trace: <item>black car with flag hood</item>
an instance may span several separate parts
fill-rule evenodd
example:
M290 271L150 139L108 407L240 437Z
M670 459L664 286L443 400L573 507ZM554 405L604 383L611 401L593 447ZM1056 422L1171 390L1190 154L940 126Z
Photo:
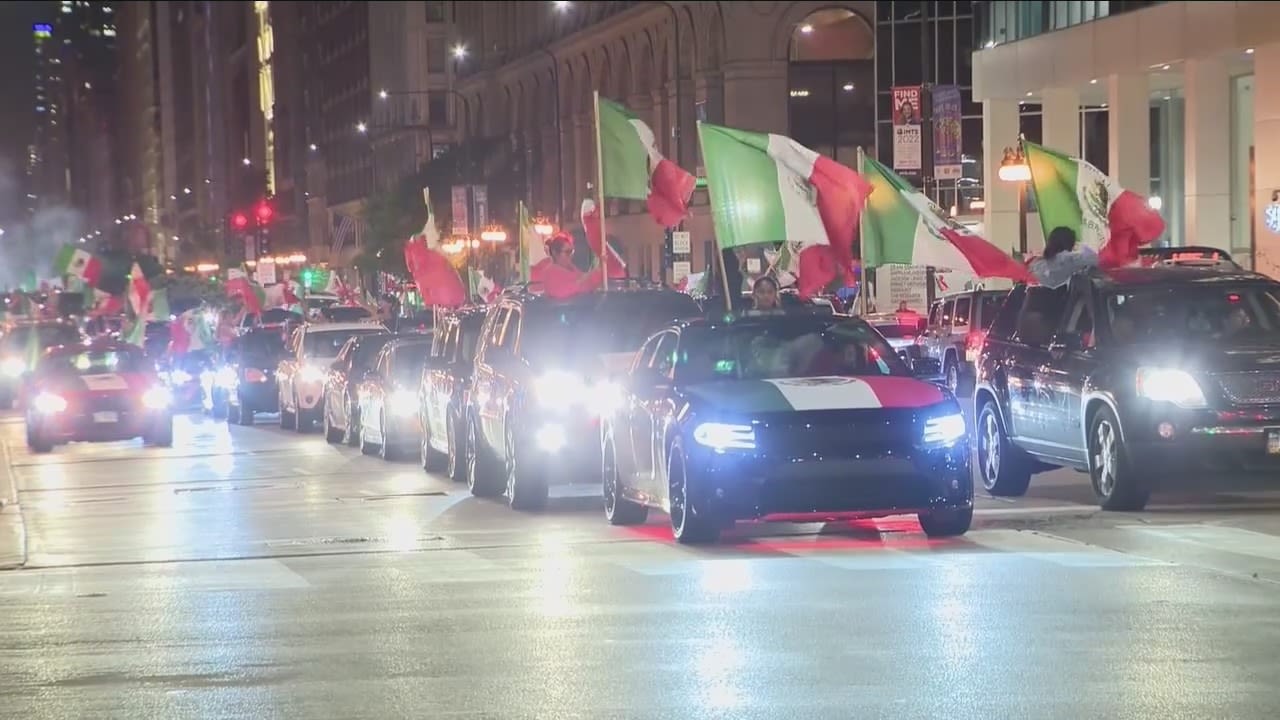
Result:
M721 531L740 519L813 522L819 520L916 514L928 536L965 534L971 524L973 491L965 423L955 397L936 385L919 380L882 337L864 321L853 318L789 313L679 322L654 335L643 345L622 385L622 397L602 424L603 489L608 520L615 525L643 523L650 507L669 511L674 537L684 543L715 542ZM937 362L924 360L915 368L921 375L936 376Z

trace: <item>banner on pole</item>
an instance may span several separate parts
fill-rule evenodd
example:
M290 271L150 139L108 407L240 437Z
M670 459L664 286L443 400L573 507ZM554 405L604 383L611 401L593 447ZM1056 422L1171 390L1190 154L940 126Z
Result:
M923 170L922 157L922 86L898 86L892 88L893 166L895 171L908 174L918 174Z

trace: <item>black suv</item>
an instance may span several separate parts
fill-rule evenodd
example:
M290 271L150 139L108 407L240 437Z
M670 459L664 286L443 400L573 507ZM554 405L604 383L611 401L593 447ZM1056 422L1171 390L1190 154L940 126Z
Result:
M1087 472L1103 510L1140 510L1161 481L1227 470L1234 477L1280 475L1280 283L1254 273L1207 268L1168 266L1091 272L1075 275L1065 288L1015 286L998 313L978 357L976 390L978 469L983 485L994 495L1022 495L1033 473L1059 465Z
M701 314L698 304L687 294L666 290L636 289L585 294L562 300L524 292L509 292L488 310L475 355L472 386L464 416L467 420L465 443L468 483L474 496L506 495L513 509L537 509L545 503L549 484L599 480L600 458L599 423L601 404L621 395L611 379L628 371L635 353L651 333L673 321ZM591 475L576 479L585 470Z

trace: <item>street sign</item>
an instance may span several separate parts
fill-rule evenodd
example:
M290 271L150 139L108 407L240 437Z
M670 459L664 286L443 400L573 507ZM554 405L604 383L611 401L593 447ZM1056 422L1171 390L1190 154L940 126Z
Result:
M675 254L691 254L691 233L687 231L676 231L672 233L672 252Z

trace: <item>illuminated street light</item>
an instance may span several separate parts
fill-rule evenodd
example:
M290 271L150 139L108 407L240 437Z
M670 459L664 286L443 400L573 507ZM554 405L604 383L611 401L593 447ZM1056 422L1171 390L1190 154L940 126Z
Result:
M317 151L318 147L315 143L311 143L309 146L309 150L313 152Z
M998 174L1000 180L1008 182L1025 182L1031 180L1031 171L1020 149L1005 148Z
M460 60L465 58L467 54L467 50L464 45L458 44L453 47L452 52L454 58Z
M185 194L191 194L192 191L190 187L184 187L183 192Z
M535 233L544 238L553 234L555 229L554 226L548 218L541 214L533 219L533 228Z
M367 124L363 122L359 122L356 126L357 133L366 134L368 130Z
M480 233L481 239L487 242L498 243L505 242L507 238L507 233L502 228L495 226L491 226Z
M382 101L388 99L389 95L388 91L384 89L379 91L378 96Z
M245 166L250 166L251 162L250 158L247 157L243 158L242 163Z
M553 4L556 10L562 12L566 11L570 7L571 3L565 0L556 0Z
M804 24L799 28L800 32L804 34L808 34L812 33L814 29L812 25L808 24Z

